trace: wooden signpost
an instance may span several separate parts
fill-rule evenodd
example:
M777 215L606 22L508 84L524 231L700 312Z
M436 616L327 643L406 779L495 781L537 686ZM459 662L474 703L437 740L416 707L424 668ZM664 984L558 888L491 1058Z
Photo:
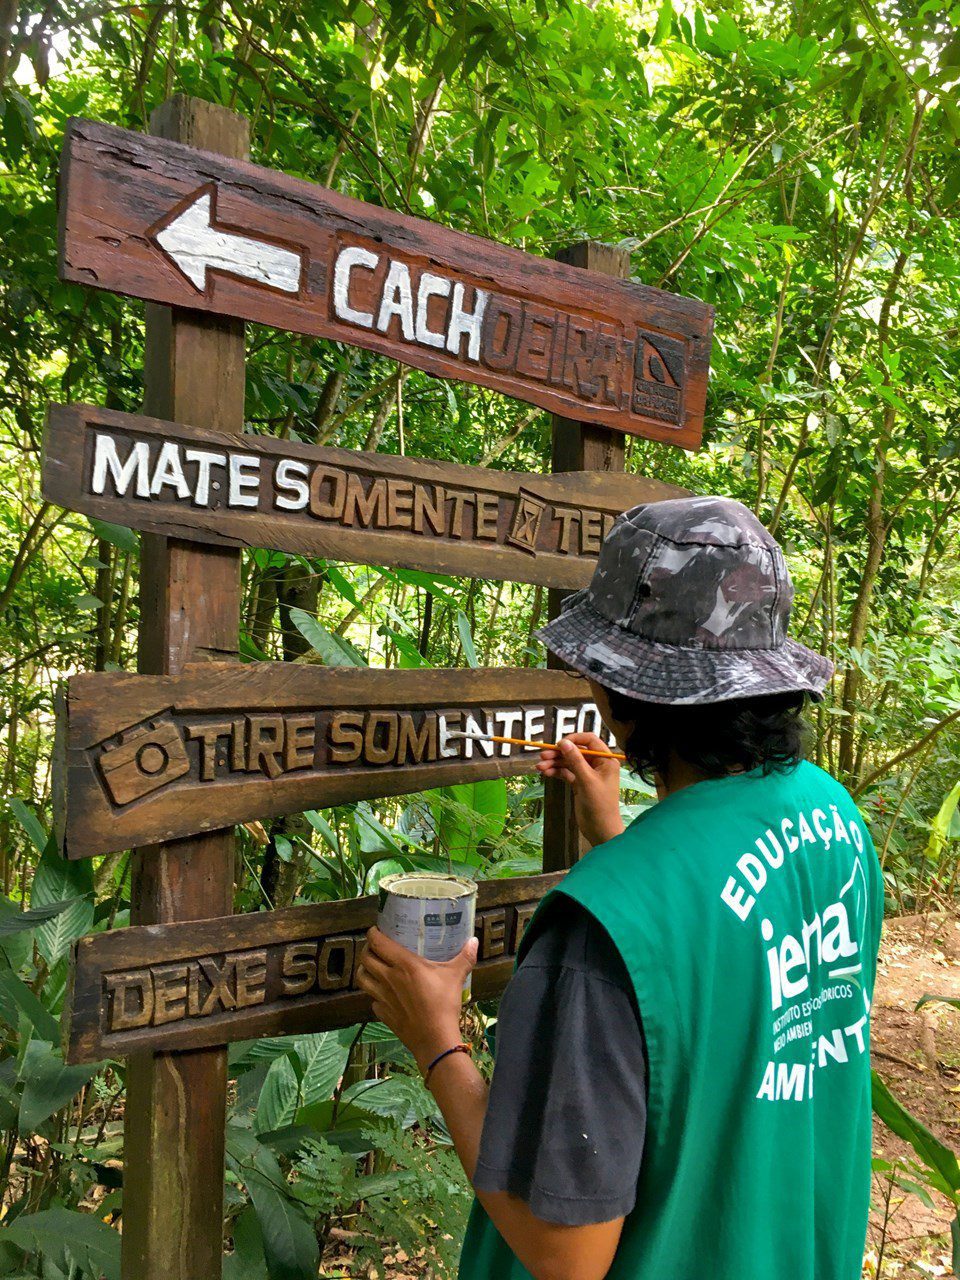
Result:
M60 272L63 279L147 300L145 416L82 406L53 406L45 442L44 491L48 501L143 531L139 672L75 675L61 699L56 776L58 833L67 856L82 857L134 846L130 927L79 940L75 950L64 1046L71 1063L128 1056L122 1266L125 1280L193 1280L220 1275L227 1042L341 1026L370 1015L354 977L363 937L376 912L372 898L233 917L233 824L319 806L531 771L537 752L489 736L552 741L580 728L601 728L585 682L560 670L373 670L236 662L240 604L239 548L260 546L311 556L529 583L549 588L549 614L589 579L602 539L619 511L684 491L623 473L625 432L696 448L702 427L713 318L711 307L630 282L627 252L587 242L551 261L378 207L247 163L247 123L231 111L176 97L151 117L153 137L79 120L68 129L61 172ZM554 414L552 475L525 475L243 435L244 319L354 344L446 378L479 384L543 407ZM481 884L476 995L496 995L506 983L526 922L559 873ZM556 782L544 790L544 870L560 872L580 854L568 789Z
M181 1053L155 1052L132 1053L127 1061L124 1115L124 1185L122 1268L124 1280L193 1280L219 1277L222 1265L224 1141L228 1079L226 1050L218 1047ZM138 670L156 675L177 673L186 663L238 656L241 560L237 551L145 535L140 560L140 624ZM203 427L239 435L242 431L245 384L245 339L243 325L234 319L147 305L144 365L145 410L157 416L188 420ZM231 914L233 907L235 832L229 828L134 852L131 865L130 923L148 927ZM177 97L164 104L151 116L151 128L170 137L239 157L248 154L248 122L234 113L208 103Z
M359 799L398 794L461 782L533 772L538 752L470 735L485 734L550 742L584 728L599 732L602 725L585 681L564 672L520 669L434 670L367 670L262 662L250 664L200 664L175 676L151 677L122 673L87 673L69 679L61 725L63 776L60 832L66 856L80 857L216 829L249 820Z
M701 437L713 319L712 307L625 280L614 280L343 196L334 191L244 162L110 126L76 120L68 128L61 169L61 273L68 280L141 298L342 341L384 354L442 377L480 384L565 416L695 448Z
M582 587L589 581L600 545L617 515L636 504L680 496L683 489L633 475L585 471L556 475L533 475L343 449L317 447L260 436L236 436L83 405L52 405L49 412L44 449L44 497L64 507L136 529L228 547L265 547L312 556L570 588Z
M369 999L356 988L355 973L366 931L376 920L377 898L367 898L144 929L112 930L79 941L64 1028L68 1062L82 1062L121 1057L135 1050L197 1048L259 1037L303 1033L349 1025L370 1017ZM481 999L500 993L509 976L523 932L542 896L563 878L556 874L482 882L479 888L476 931L479 942L478 964L473 976L473 997Z

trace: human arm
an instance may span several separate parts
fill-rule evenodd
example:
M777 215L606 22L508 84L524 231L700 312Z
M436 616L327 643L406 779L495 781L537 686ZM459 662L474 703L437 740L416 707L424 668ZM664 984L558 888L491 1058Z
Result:
M581 732L566 736L558 745L541 751L537 769L544 778L560 778L572 786L576 821L583 836L593 846L606 842L624 830L619 807L620 785L620 762L605 755L584 755L579 748L610 753L610 746L595 733Z
M464 977L475 961L476 943L469 943L455 960L442 964L426 961L372 929L358 974L358 984L373 997L373 1011L411 1050L422 1072L437 1055L460 1041L460 995ZM613 1260L623 1223L622 1215L608 1222L571 1225L547 1221L534 1214L523 1198L505 1191L487 1191L477 1188L478 1198L504 1240L535 1280L603 1280ZM431 1074L429 1084L447 1124L458 1155L470 1180L475 1177L489 1097L488 1087L473 1061L464 1054L454 1053L441 1060Z

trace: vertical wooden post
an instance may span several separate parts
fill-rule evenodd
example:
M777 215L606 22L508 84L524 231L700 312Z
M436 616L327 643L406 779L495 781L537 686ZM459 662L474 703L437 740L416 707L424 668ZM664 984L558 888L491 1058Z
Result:
M124 1280L214 1280L221 1275L227 1050L221 1049L133 1055L128 1059L123 1206L122 1269ZM154 674L177 673L186 662L237 658L240 602L240 553L145 534L142 542L139 671ZM244 399L244 330L241 322L204 317L197 313L146 304L145 411L151 415L241 434ZM234 831L228 828L134 854L131 923L166 923L232 914L234 878ZM249 156L249 124L246 118L206 101L176 96L154 111L150 124L153 134L238 158Z
M553 473L583 470L620 471L624 469L624 435L604 427L554 416L553 421L552 446L552 469ZM571 791L567 784L559 780L546 779L545 784L543 844L543 871L563 870L572 866L584 850L574 817ZM560 261L622 279L629 277L630 261L629 251L595 241L582 241L556 254ZM561 603L568 592L551 588L548 593L548 617L553 619L560 611ZM547 667L564 667L563 663L548 652Z

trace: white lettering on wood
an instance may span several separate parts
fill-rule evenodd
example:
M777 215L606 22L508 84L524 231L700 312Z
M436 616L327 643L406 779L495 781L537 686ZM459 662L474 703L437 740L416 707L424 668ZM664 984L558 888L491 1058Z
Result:
M146 498L150 496L150 489L148 468L149 462L149 444L145 441L138 441L132 447L125 462L121 463L116 443L110 435L96 434L92 486L93 492L98 495L103 494L106 487L107 472L111 476L117 496L124 497L132 479L136 476L135 496Z
M196 449L186 449L184 454L186 461L198 463L198 476L193 498L194 504L201 507L208 506L210 497L210 475L212 466L216 465L226 467L227 463L227 458L225 454Z
M276 485L278 493L275 499L276 506L285 510L302 510L307 506L309 499L309 486L306 482L309 478L309 467L306 463L296 460L285 458L279 462L276 472Z
M378 261L377 255L359 246L352 246L342 249L337 257L334 270L333 300L335 313L338 318L365 328L373 328L374 318L372 313L357 310L350 305L349 296L351 271L355 267L370 269L376 268Z
M231 454L229 465L229 486L228 505L235 507L256 508L258 504L259 478L259 459L253 455Z

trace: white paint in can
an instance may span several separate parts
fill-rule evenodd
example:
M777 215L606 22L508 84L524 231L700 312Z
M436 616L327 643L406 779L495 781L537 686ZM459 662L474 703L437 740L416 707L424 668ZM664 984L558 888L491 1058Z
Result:
M423 872L388 874L378 884L379 901L378 926L383 933L415 953L431 961L443 962L453 959L474 934L477 892L477 883L465 877ZM468 973L463 990L464 1003L470 998L471 982Z

